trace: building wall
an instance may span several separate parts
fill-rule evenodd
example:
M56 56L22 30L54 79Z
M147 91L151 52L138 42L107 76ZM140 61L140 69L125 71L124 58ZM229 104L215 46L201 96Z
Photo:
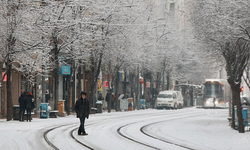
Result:
M12 99L13 105L19 105L19 104L18 100L21 94L21 75L20 73L13 70L12 73L11 81L12 91L11 89L12 93ZM6 116L7 114L7 92L6 81L3 81L2 86L2 107L1 114L2 116Z

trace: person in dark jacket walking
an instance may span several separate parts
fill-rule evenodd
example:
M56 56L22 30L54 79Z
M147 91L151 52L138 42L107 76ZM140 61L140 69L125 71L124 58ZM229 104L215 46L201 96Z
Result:
M46 102L47 104L50 99L49 89L48 88L45 92L45 96Z
M19 107L20 105L19 114L19 121L24 121L24 114L26 107L26 92L23 92L19 98Z
M31 123L31 110L32 110L34 106L33 105L32 99L33 97L31 92L29 92L26 99L26 104L27 118L27 122L30 121Z
M80 120L80 125L78 131L78 135L88 135L85 131L84 125L85 121L85 118L87 118L88 120L89 116L89 102L86 98L86 94L85 92L81 92L81 98L76 101L75 107L75 111L77 114L77 118L81 119Z

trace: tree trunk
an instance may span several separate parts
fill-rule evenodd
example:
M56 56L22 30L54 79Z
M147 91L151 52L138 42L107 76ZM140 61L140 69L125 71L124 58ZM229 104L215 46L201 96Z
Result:
M59 88L59 66L58 57L56 54L55 59L56 63L55 61L54 77L54 84L55 82L54 89L54 110L58 110L58 106L59 94L59 90L58 92Z
M150 103L151 105L153 100L154 94L153 88L154 90L153 86L154 88L153 79L153 73L151 73L150 82L150 94L151 94L150 99ZM152 106L149 107L154 108Z
M124 72L124 98L127 98L127 81L126 83L127 78L126 73L127 75L126 69L125 67Z
M163 74L162 78L163 76L162 85L162 91L166 90L165 89L165 72L166 60L164 59L163 70Z
M154 94L153 106L155 106L156 99L159 92L160 86L161 80L160 82L161 77L161 73L157 72L156 86L156 88Z
M111 74L110 75L111 69L111 61L109 61L109 65L108 70L109 68L108 75L108 87L110 91L106 94L110 95L108 96L108 100L106 100L108 104L108 113L112 112L111 111L111 101L112 99L111 98L112 94L110 82Z
M114 103L115 101L115 106L114 106L116 111L119 111L119 109L118 105L119 107L118 102L118 91L119 77L119 70L117 66L116 68L115 71L116 69L116 74L114 78L115 82L115 96Z
M147 91L146 86L147 78L147 74L146 69L143 74L144 85L143 88L144 90L143 97L145 100L146 102L147 100Z
M97 88L98 77L100 73L100 71L102 60L102 54L100 54L98 65L95 61L94 66L94 74L93 83L91 87L91 96L92 106L95 107L95 105L97 98L96 96Z
M82 79L81 68L82 68L81 65L78 67L78 76L77 74L78 79L76 80L78 80L77 85L77 98L79 99L80 98L81 86L81 77ZM75 103L74 104L75 106ZM74 107L73 106L73 108L74 108Z
M231 122L231 128L234 129L235 129L235 108L234 110L235 102L234 103L235 98L233 94L232 95L233 99L232 97L231 110L232 114L231 115L231 119L232 117ZM233 91L233 90L232 89L232 91Z
M76 87L75 82L75 70L76 70L75 66L75 62L73 59L72 66L72 72L71 81L69 82L72 82L72 109L70 110L74 110L74 106L76 97L75 92L76 92L75 89L75 85Z
M170 76L168 72L167 77L167 90L170 90Z
M244 126L243 121L242 108L240 98L240 84L231 84L232 93L233 101L232 109L234 109L234 105L238 106L237 107L237 114L238 122L237 120L238 124L238 129L239 133L244 133ZM232 119L233 117L234 113L233 115L232 113ZM231 111L234 112L234 111L235 110Z
M136 103L133 105L136 105L137 110L138 109L138 105L140 97L141 90L140 86L141 84L139 82L139 77L140 79L139 72L139 65L137 69L136 82L137 86L136 99Z
M109 96L108 105L108 113L112 112L111 111L111 107L112 97L112 91L113 89L111 87L109 93L108 91Z
M134 73L130 73L130 74L129 78L130 76L129 80L130 79L129 83L130 81L131 94L133 95L129 95L133 98L133 104L135 104L136 96L135 97L136 93L136 87L135 74ZM135 108L135 106L133 106L133 111Z
M66 105L66 111L67 115L70 115L70 104L71 96L72 86L72 82L70 81L70 77L67 77L67 83L68 87L67 85L67 90L68 94L67 92Z
M7 121L9 121L13 119L13 106L12 97L12 93L11 88L12 90L11 83L11 73L12 65L9 61L11 60L8 60L7 69L7 73L6 71L7 77Z

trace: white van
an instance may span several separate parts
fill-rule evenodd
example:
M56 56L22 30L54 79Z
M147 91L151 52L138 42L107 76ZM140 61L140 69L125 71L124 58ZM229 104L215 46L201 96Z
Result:
M174 109L183 108L183 99L182 95L180 91L161 91L158 95L156 101L156 107L157 109L164 108L172 108Z

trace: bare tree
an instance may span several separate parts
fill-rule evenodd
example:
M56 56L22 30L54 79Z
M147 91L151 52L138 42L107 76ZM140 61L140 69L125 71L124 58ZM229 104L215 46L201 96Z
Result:
M13 107L12 96L11 77L12 69L19 69L19 71L32 72L32 67L34 72L38 70L33 68L40 63L33 63L36 61L32 61L35 59L37 50L40 50L43 41L42 41L40 36L34 34L35 30L33 27L32 21L33 23L37 18L32 11L36 9L39 3L32 1L27 0L23 1L15 0L9 0L7 1L1 1L0 20L1 20L0 27L1 35L0 33L0 38L3 45L1 45L1 53L0 51L2 64L3 65L7 66L4 72L7 77L7 121L11 120L13 111L12 112ZM25 65L26 71L22 70L23 64ZM24 60L25 56L28 60ZM21 64L21 68L19 68L19 64ZM0 67L3 68L3 66Z
M234 107L236 104L237 108L237 112L238 120L239 124L238 129L240 133L244 133L244 129L242 113L242 109L240 99L240 89L241 79L243 75L243 72L248 62L250 56L249 51L249 20L247 18L249 2L245 1L240 1L226 0L220 1L212 0L206 1L203 0L199 1L194 1L193 14L193 18L196 36L200 39L210 54L217 54L212 56L217 56L218 60L222 58L225 60L226 64L227 80L231 87L232 93L232 128L235 128Z

